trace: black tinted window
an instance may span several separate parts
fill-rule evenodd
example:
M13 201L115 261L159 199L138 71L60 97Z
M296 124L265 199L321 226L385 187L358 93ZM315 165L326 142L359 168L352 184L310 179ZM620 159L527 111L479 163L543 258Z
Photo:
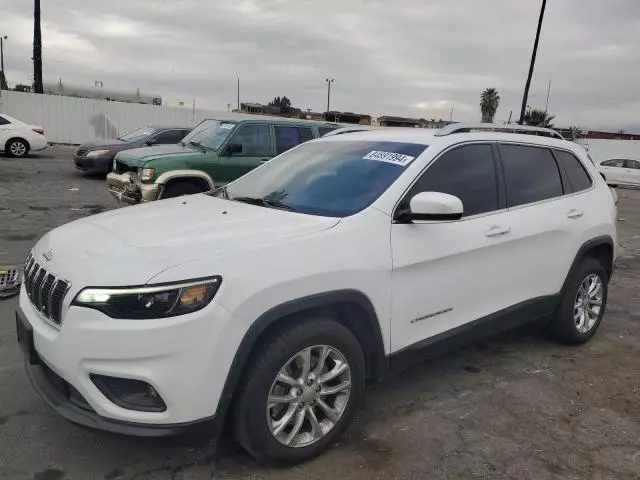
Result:
M502 144L501 149L501 155L504 168L507 191L507 198L509 206L516 206L535 202L563 195L562 183L557 165L549 149L525 146Z
M613 167L623 168L624 166L624 160L620 159L615 159L611 160L608 160L604 162L601 163L602 166Z
M328 133L336 129L332 127L318 127L320 137L321 136L323 136Z
M293 126L275 126L276 144L276 154L280 154L304 142L311 140L313 136L310 128L297 127Z
M583 191L591 186L591 180L581 163L573 154L563 151L555 150L556 157L559 163L566 173L573 192Z
M456 196L462 200L465 216L493 211L498 209L498 199L496 173L491 145L469 145L456 148L444 154L431 165L412 188L408 198L409 199L419 192L425 192L429 191L446 193Z
M241 129L231 142L241 146L241 152L237 154L240 156L260 156L271 157L271 138L269 128L267 125L247 125Z
M4 118L5 117L0 116L0 125L6 125L11 123L11 122Z
M160 133L153 139L156 143L163 144L175 144L179 142L184 136L184 130L168 130Z
M635 160L626 160L625 164L626 168L636 169L640 169L640 162L639 162Z

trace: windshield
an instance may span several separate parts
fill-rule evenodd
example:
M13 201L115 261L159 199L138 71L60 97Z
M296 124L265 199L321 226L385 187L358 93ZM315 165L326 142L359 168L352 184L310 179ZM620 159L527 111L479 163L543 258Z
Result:
M371 204L400 176L408 165L426 149L427 145L397 142L351 141L321 141L303 144L278 156L260 168L253 171L227 186L225 193L228 199L258 198L273 204L280 204L300 213L337 217L343 217L355 214ZM211 194L225 196L219 192Z
M128 142L133 142L142 138L147 137L153 134L157 130L151 127L145 127L138 129L128 133L118 138L120 140Z
M215 120L205 120L195 127L182 141L183 144L195 143L210 149L217 150L222 144L235 127L234 123Z

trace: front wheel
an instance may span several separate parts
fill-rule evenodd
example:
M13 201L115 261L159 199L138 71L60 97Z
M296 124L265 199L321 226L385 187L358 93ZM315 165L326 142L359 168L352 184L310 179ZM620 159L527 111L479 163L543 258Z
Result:
M605 310L608 292L608 275L602 264L594 258L587 257L571 272L559 304L552 320L548 327L548 331L554 338L562 343L573 345L581 344L589 340L596 332L602 320Z
M235 416L236 435L241 445L258 460L266 464L283 466L304 462L322 453L340 436L351 420L364 388L365 364L361 347L351 331L338 322L327 318L309 318L291 325L268 338L253 355L254 361L245 377L237 402Z
M194 183L187 181L174 181L166 186L162 194L162 199L173 198L186 195L190 195L205 192L202 188Z

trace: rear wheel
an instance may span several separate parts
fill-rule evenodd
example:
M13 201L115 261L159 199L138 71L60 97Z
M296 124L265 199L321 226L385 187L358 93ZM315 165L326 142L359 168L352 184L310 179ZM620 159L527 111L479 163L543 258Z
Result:
M178 181L174 181L167 185L164 190L162 194L162 199L173 198L181 196L194 194L199 193L207 191L195 183L184 180L180 180Z
M588 341L596 332L602 320L605 310L608 291L608 275L602 264L594 258L586 257L574 270L569 277L560 303L548 328L549 331L554 338L562 343L576 345Z
M13 157L20 158L26 157L29 151L29 146L26 141L21 139L15 138L8 141L5 146L5 152L9 155Z
M273 465L289 465L303 462L322 453L340 436L351 420L364 388L365 363L360 345L352 332L338 322L327 318L310 318L290 326L269 337L252 356L256 359L245 376L236 407L235 418L236 434L239 442L246 450L261 462Z

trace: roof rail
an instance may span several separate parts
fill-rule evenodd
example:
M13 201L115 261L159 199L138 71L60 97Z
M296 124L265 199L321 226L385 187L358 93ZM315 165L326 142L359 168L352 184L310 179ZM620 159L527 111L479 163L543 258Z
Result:
M444 127L437 132L434 136L444 136L456 133L464 133L476 131L491 131L505 133L512 133L545 136L564 140L561 134L554 130L549 128L530 126L515 124L471 123L453 123Z

